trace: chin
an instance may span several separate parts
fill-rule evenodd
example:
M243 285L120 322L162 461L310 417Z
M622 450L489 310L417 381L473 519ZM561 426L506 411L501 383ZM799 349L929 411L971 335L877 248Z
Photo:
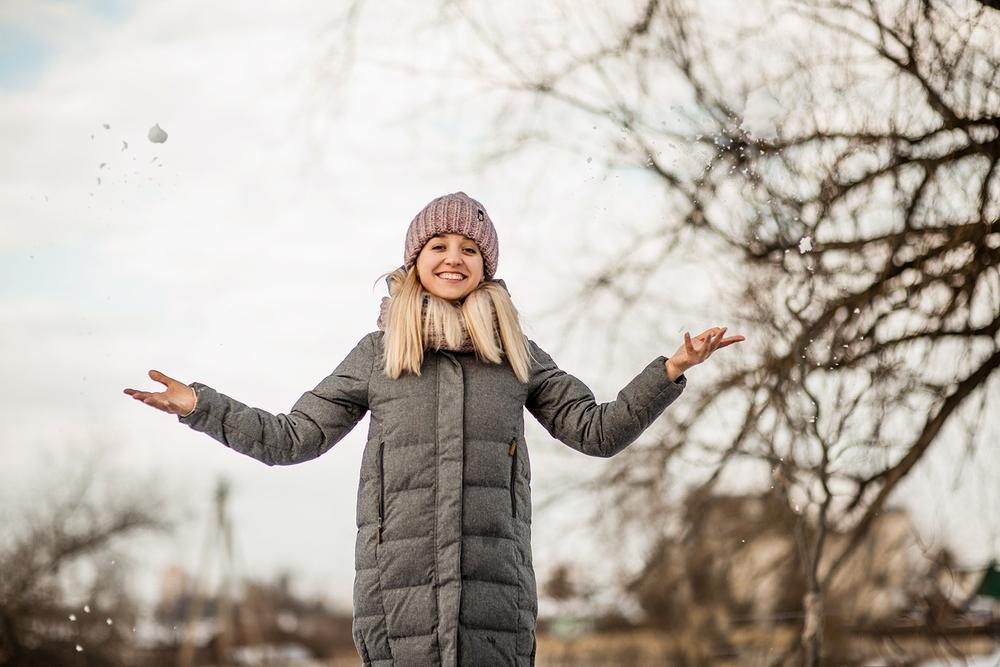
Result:
M467 290L463 287L454 287L448 286L443 289L439 289L431 293L433 293L440 298L453 301L464 298L473 290Z

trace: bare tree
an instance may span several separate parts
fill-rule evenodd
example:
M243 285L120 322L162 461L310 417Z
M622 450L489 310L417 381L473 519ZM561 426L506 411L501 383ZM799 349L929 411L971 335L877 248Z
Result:
M697 460L708 473L696 482L707 493L733 468L753 474L799 518L790 526L799 543L796 562L804 577L801 658L812 666L822 661L824 598L901 483L959 415L981 425L1000 360L997 332L1000 327L1000 93L1000 15L985 3L903 0L888 3L796 0L774 9L741 5L738 15L727 4L643 0L630 7L549 3L510 23L489 13L487 3L444 3L485 47L465 60L491 87L509 90L509 104L496 106L497 145L483 149L482 165L541 140L590 155L600 143L608 165L642 167L668 210L659 229L635 234L635 252L599 267L581 295L580 311L613 302L622 314L657 306L657 286L674 258L706 240L730 269L732 322L760 344L685 404L688 412L669 411L659 437L638 444L610 463L589 488L611 496L604 518L615 527L670 530L663 517L674 505L679 457ZM727 434L705 427L717 406L739 418ZM591 121L614 132L585 144L578 129ZM976 447L981 429L969 428L965 446ZM850 535L831 550L827 531ZM771 109L760 123L753 104Z
M56 476L50 488L26 500L16 523L7 527L0 548L0 664L15 667L78 665L82 653L88 666L135 664L133 635L137 609L125 579L129 566L126 543L147 532L163 530L169 525L151 484L132 487L108 474L100 472L95 461L81 465L75 475Z
M966 449L980 447L989 391L996 393L1000 321L1000 45L1000 15L989 2L794 0L781 6L664 0L638 0L631 4L532 3L525 16L498 16L487 2L443 2L441 11L467 27L481 50L464 49L464 63L493 90L505 89L507 103L494 105L495 141L479 153L483 167L541 141L584 155L596 155L610 167L642 168L666 212L656 229L636 231L631 251L594 271L568 320L614 305L611 321L661 306L660 285L673 261L692 251L717 261L729 284L727 322L758 345L685 402L686 412L669 410L656 436L635 445L581 488L608 496L602 526L651 536L676 530L678 523L663 520L676 507L677 487L695 483L704 499L733 470L752 476L788 508L803 584L801 633L784 657L817 666L823 658L824 600L896 491L933 447L959 447L944 437L945 427L964 417ZM716 413L735 416L735 423L720 433ZM690 461L706 472L694 478ZM844 537L831 546L830 531Z

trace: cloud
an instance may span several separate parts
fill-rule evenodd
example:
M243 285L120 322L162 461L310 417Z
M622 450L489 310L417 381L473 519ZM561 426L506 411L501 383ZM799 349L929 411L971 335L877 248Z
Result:
M280 413L320 380L373 325L381 292L373 293L372 282L400 262L406 225L423 205L439 194L463 189L485 202L501 230L501 269L527 318L568 287L559 280L595 257L572 257L579 235L589 235L603 249L610 219L649 214L638 178L598 184L578 157L546 155L546 163L527 157L501 173L482 175L445 163L444 158L471 153L489 133L488 94L466 104L467 81L446 78L450 107L432 105L441 79L357 62L350 88L331 92L313 77L323 53L318 31L329 23L327 4L306 2L260 4L142 1L110 19L89 5L49 2L4 4L4 16L50 49L44 68L21 88L0 89L0 136L6 160L0 161L0 373L4 378L0 440L15 443L20 464L73 457L91 434L106 434L134 465L193 472L200 484L225 469L252 495L268 481L323 496L317 503L275 492L261 521L248 514L241 537L256 570L296 556L301 572L328 572L335 561L339 588L350 592L354 498L364 427L321 461L277 472L236 454L121 394L125 386L157 387L145 374L154 367L187 382L201 380L248 404ZM426 33L418 46L399 38L406 15L395 5L370 16L360 40L401 60L416 54L422 64L446 62L451 44ZM314 531L300 530L270 541L271 528L293 513L306 525L326 524L343 557L331 561L329 543L316 547ZM641 351L622 352L645 358L589 377L606 384L629 378L649 360ZM164 144L149 143L146 133L157 122L170 136ZM338 114L316 122L334 93ZM605 199L600 208L586 209L591 189ZM562 355L564 366L587 377L585 367ZM429 108L427 115L408 115L417 106Z

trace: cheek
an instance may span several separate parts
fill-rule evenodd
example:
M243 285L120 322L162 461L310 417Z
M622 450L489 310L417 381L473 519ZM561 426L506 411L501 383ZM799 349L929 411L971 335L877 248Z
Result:
M422 276L426 274L428 270L428 266L429 262L426 253L421 253L417 258L415 264L418 274L418 276Z

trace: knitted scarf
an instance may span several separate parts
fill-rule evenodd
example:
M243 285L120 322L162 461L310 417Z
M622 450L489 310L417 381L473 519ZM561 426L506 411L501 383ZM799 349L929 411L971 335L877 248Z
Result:
M426 291L423 297L423 318L424 326L422 327L425 350L445 350L457 352L475 352L475 347L465 326L461 306L453 302L447 302ZM442 329L431 327L427 325L426 311L428 302L433 299L443 301L450 307L455 308L462 324L463 337L458 347L450 347L447 343ZM377 321L378 330L384 331L388 318L389 307L393 297L382 297L380 311ZM499 328L494 311L494 333L498 337ZM506 290L506 286L502 279L493 279Z

